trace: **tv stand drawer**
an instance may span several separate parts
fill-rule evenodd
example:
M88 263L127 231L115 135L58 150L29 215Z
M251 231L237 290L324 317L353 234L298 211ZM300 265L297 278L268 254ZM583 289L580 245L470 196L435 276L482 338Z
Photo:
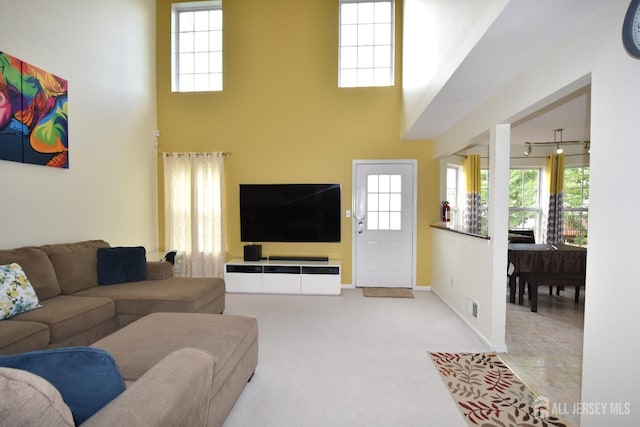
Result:
M303 294L322 295L339 295L341 290L340 275L310 274L303 274L301 277L301 291Z
M301 294L301 278L300 274L288 274L268 273L263 275L262 288L263 293L286 294Z
M232 273L225 272L224 277L226 291L236 293L262 293L262 274Z

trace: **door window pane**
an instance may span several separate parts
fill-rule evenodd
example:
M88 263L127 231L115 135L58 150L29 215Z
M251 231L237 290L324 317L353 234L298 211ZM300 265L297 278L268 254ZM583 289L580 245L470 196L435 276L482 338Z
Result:
M377 193L378 191L378 175L369 175L368 178L368 183L367 190L368 188L368 193Z
M393 193L401 193L401 175L391 175L390 178L390 191Z
M379 229L378 220L378 212L369 212L368 216L367 217L367 226L369 230L377 230Z
M377 212L379 208L378 207L379 205L378 200L379 202L379 197L377 193L371 194L371 193L367 195L368 203L368 209L371 211L375 211Z
M390 190L390 183L389 185L390 180L389 175L379 175L379 192L382 193L388 193Z
M387 212L390 210L389 195L388 193L380 193L379 196L379 205L378 210L382 212L383 211Z
M389 213L388 211L386 212L379 212L379 229L382 230L389 230Z
M398 194L392 193L394 194L390 194L390 206L389 210L391 211L400 212L401 210L401 196L398 192Z

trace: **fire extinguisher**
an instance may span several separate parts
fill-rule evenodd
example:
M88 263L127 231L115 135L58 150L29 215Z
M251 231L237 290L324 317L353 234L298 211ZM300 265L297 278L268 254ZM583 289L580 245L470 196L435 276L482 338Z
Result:
M449 202L445 200L442 204L442 222L446 223L450 222L450 207Z

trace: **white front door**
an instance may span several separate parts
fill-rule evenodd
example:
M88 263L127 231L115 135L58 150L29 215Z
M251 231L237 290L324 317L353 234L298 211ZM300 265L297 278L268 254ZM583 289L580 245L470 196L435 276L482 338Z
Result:
M417 174L417 162L413 160L355 160L353 164L354 185L353 222L353 245L354 275L353 279L355 287L399 287L412 288L415 283L415 229L416 207L415 181Z

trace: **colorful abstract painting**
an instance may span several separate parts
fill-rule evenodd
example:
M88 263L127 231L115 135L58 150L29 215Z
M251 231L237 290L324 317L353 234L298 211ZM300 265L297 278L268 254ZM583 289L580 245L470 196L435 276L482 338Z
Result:
M68 147L68 85L66 80L0 51L0 160L4 160L63 168L69 168Z

